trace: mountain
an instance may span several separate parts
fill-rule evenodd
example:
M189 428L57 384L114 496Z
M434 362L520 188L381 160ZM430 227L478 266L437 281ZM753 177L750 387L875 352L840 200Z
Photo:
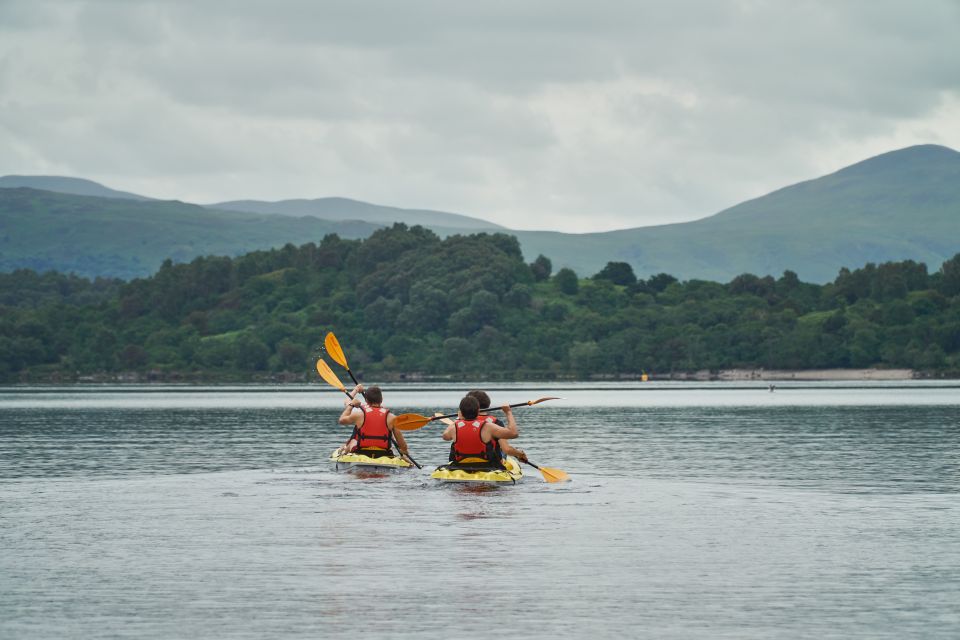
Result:
M79 179L8 176L0 179L0 186L13 186L17 180L46 181L47 192L23 188L0 189L0 271L24 267L77 272L82 275L141 276L152 273L166 257L182 262L206 254L238 255L253 249L319 240L330 231L349 238L365 237L381 226L397 221L428 226L442 236L475 231L506 231L518 237L528 262L541 253L551 258L555 269L570 267L583 277L596 273L609 261L628 261L640 278L663 272L682 278L728 281L742 273L779 276L785 270L795 271L804 281L832 281L841 267L909 259L926 262L931 271L960 251L960 153L942 146L920 145L876 156L823 177L789 186L697 221L592 234L571 234L543 231L509 231L479 219L442 212L386 207L338 198L273 202L233 201L204 207L177 202L149 200ZM97 197L58 193L66 188L106 190Z
M38 271L55 270L91 277L110 276L128 279L153 274L167 257L176 262L185 262L202 255L239 255L254 250L320 240L331 232L346 238L366 237L380 226L362 222L334 222L317 219L212 211L199 206L175 201L139 201L58 193L25 188L0 188L0 271L28 268Z
M742 273L777 276L787 269L797 272L801 279L818 283L833 280L841 267L908 259L926 262L932 270L960 251L960 152L938 145L920 145L876 156L823 177L786 187L697 221L600 233L572 235L552 232L516 232L527 257L542 253L553 259L555 269L568 265L583 276L595 273L608 261L629 261L640 278L664 271L682 279L694 278L727 281Z
M269 202L250 200L241 200L217 203L205 206L213 209L237 211L264 215L307 216L330 220L357 220L386 225L401 221L411 226L419 224L431 228L496 231L505 229L491 222L463 215L430 210L406 209L384 206L343 198L330 197L310 200L298 199Z
M0 177L0 188L28 188L68 194L146 201L153 199L127 192L115 190L93 181L84 179L58 176L30 176L8 175Z

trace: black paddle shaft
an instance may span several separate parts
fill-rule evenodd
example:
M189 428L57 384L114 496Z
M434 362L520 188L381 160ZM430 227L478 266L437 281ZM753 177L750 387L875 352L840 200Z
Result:
M359 382L350 369L348 367L347 371L355 385L359 385L360 383ZM361 392L361 396L362 394L364 398L366 401L366 396L365 392Z
M437 416L430 418L430 421L458 417L458 413L452 414ZM531 404L528 402L521 402L523 403L512 404L508 406L511 408L514 408L528 406ZM490 408L484 409L484 411L501 411L503 407L488 407Z

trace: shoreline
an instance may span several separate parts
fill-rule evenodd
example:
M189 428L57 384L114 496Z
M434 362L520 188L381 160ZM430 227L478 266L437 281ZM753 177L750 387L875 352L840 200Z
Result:
M671 375L666 379L677 380L710 381L851 381L863 380L890 381L920 379L932 377L910 369L824 369L802 370L754 369L731 369L716 371L700 371L689 373ZM662 379L655 375L650 379Z
M675 381L708 382L839 381L890 381L958 379L957 372L934 372L900 368L880 369L820 369L802 370L757 368L759 369L737 369L703 370L687 372L650 372L647 379L652 382ZM273 375L238 375L214 376L192 373L150 371L142 373L130 372L76 376L23 376L19 380L3 382L0 386L35 385L105 384L114 385L174 384L191 385L249 384L296 385L317 382L311 375L283 372ZM586 377L560 376L555 375L484 378L483 382L592 382L642 381L643 373L624 374L597 374ZM421 373L403 373L393 372L374 374L381 382L464 383L479 381L476 377L450 375L428 376Z

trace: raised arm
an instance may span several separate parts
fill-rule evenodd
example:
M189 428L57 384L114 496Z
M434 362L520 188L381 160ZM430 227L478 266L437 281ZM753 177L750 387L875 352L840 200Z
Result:
M491 438L495 438L499 440L505 440L517 438L519 435L518 429L511 407L505 404L502 408L507 420L507 426L503 427L499 426L492 422L489 422L484 425L484 430L488 433Z
M359 406L359 401L355 399L344 400L344 409L338 420L339 424L344 425L357 425L363 416L362 412L354 412L354 409Z

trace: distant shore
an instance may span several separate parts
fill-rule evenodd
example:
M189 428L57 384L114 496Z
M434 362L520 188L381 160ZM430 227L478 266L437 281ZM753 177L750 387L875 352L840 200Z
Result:
M799 370L759 368L745 369L702 370L691 372L647 372L650 381L811 381L899 381L917 379L954 379L958 377L957 372L939 372L908 369L825 369ZM59 372L44 376L22 376L18 381L9 381L5 384L161 384L300 384L317 382L316 378L308 374L290 372L246 374L240 373L215 375L205 372L148 371L142 372L105 373L79 376L66 376ZM520 375L514 378L482 379L487 382L497 381L504 382L611 381L642 381L642 374L595 374L586 378L555 376ZM379 372L368 374L381 382L447 382L451 383L477 381L481 378L450 375L429 376L419 372ZM367 377L361 370L360 378Z
M674 374L668 379L706 381L710 380L725 381L787 381L791 380L812 381L845 380L908 380L923 377L911 369L827 369L803 370L746 369L732 369L716 371L700 371L692 373ZM657 379L658 375L651 378Z

